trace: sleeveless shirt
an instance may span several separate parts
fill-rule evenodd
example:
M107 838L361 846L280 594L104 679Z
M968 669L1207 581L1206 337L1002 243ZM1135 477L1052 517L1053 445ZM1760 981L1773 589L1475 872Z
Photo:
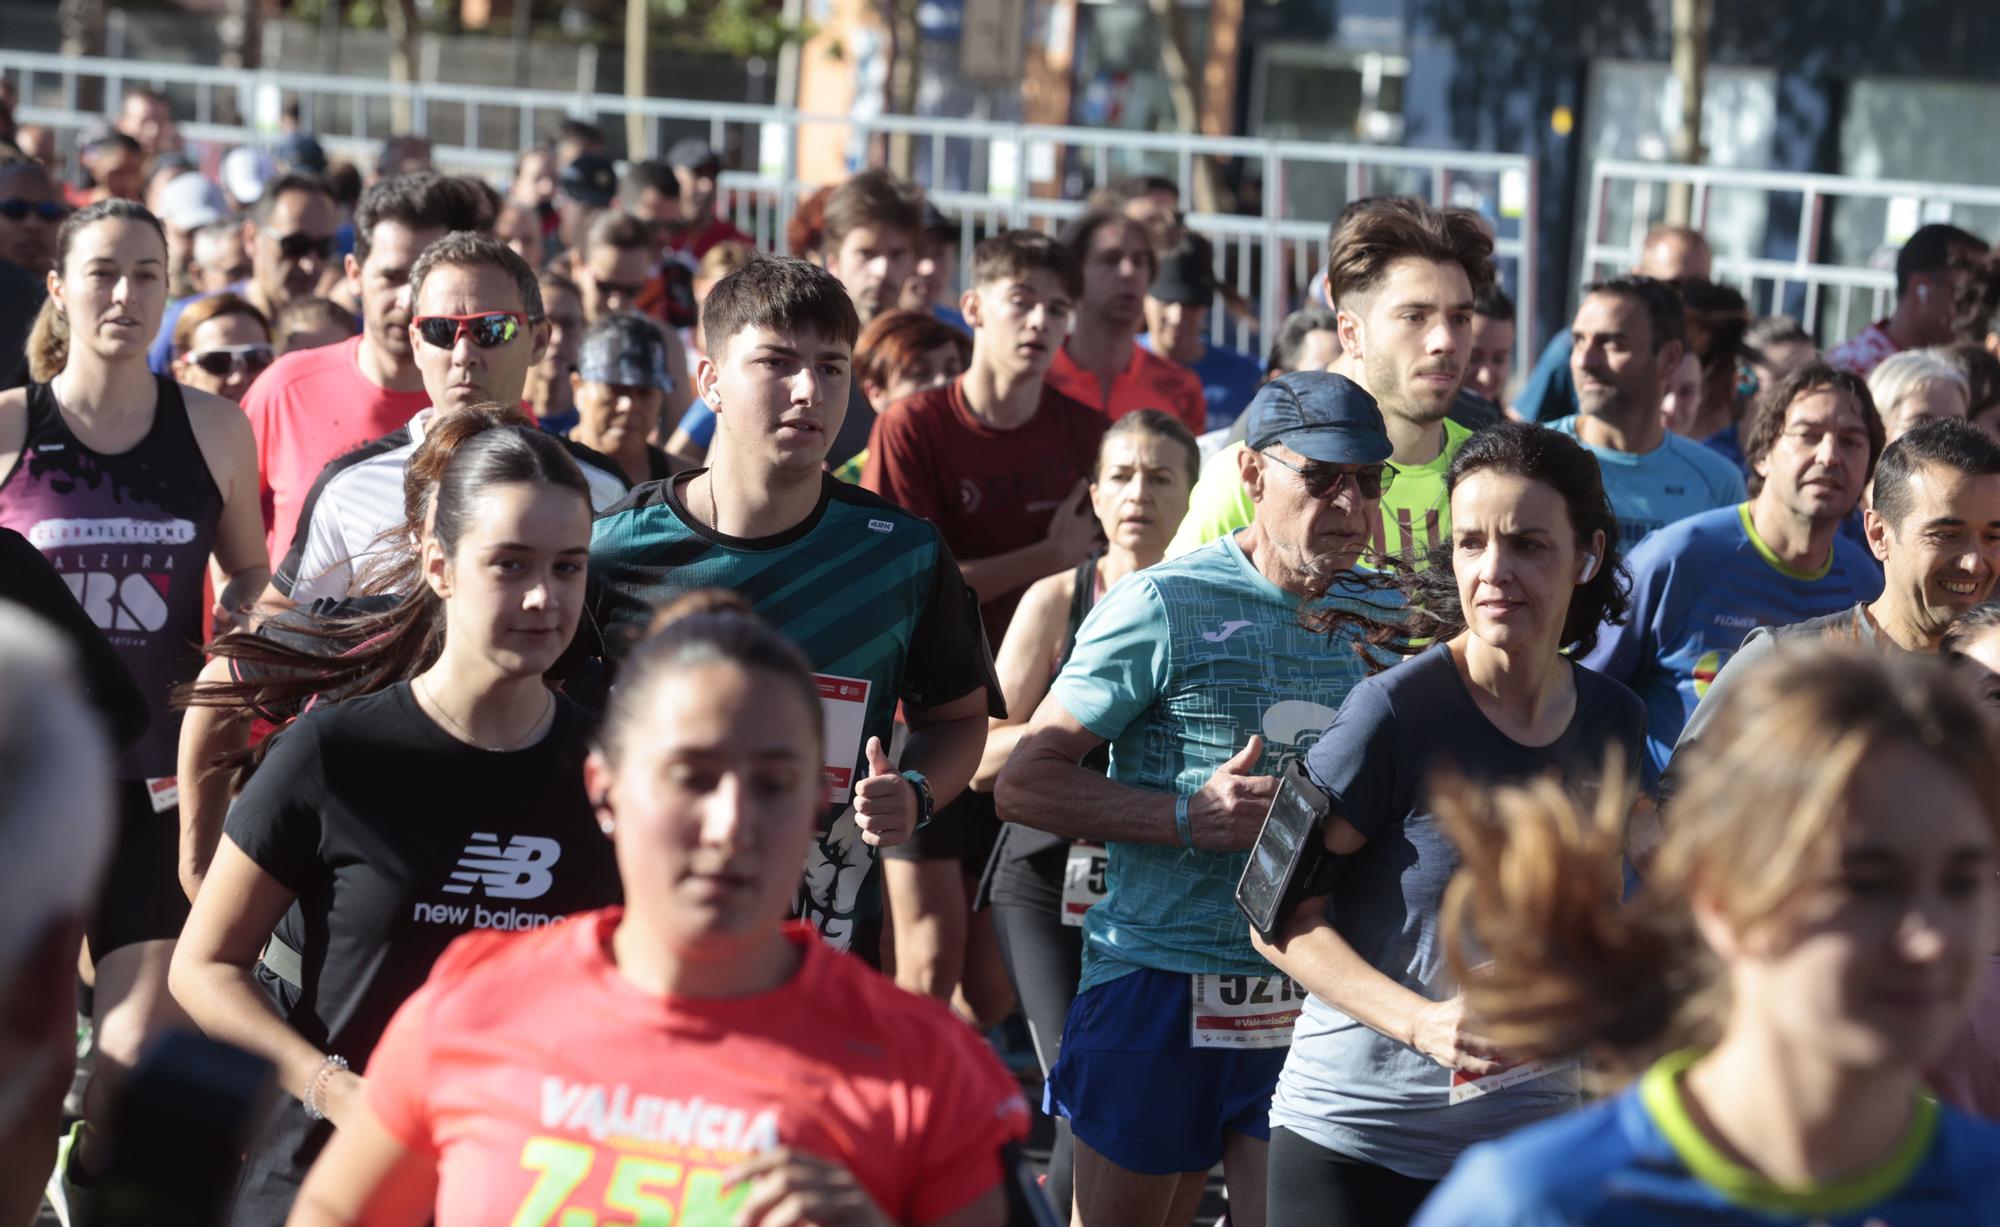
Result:
M224 502L194 435L179 384L157 376L158 397L152 426L138 444L119 454L104 454L84 445L67 425L50 384L27 384L27 429L19 459L0 484L0 524L20 532L50 561L94 623L105 633L139 684L153 710L149 732L119 760L120 778L160 778L174 775L180 717L167 703L173 686L193 679L200 667L206 569Z

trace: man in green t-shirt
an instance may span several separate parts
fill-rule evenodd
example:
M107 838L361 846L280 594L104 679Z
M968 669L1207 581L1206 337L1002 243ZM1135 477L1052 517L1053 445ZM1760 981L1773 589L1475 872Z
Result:
M1327 285L1335 304L1342 355L1330 369L1354 379L1376 398L1394 449L1389 463L1396 475L1381 499L1381 522L1370 545L1375 555L1417 557L1449 544L1449 503L1444 479L1452 457L1472 431L1449 418L1469 353L1474 292L1493 281L1492 244L1473 213L1460 209L1436 209L1409 197L1387 198L1348 214L1331 235ZM1250 522L1252 512L1232 459L1209 461L1190 499L1189 511L1167 553L1173 558Z

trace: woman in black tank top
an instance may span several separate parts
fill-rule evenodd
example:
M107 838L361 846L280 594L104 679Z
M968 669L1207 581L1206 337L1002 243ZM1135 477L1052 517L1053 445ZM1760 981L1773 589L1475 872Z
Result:
M972 788L987 792L1073 648L1077 631L1104 591L1130 573L1160 561L1184 514L1199 467L1198 444L1177 420L1160 411L1144 410L1123 417L1104 435L1090 491L1108 545L1072 570L1039 580L1024 594L995 660L1009 715L990 725L986 749ZM991 905L1003 960L1023 1009L1044 1075L1055 1063L1063 1022L1081 974L1082 913L1103 889L1102 850L1014 824L1004 824L974 906ZM1058 1116L1047 1191L1064 1214L1072 1197L1069 1122ZM1085 764L1107 769L1107 747Z
M59 230L56 277L28 345L33 384L0 395L0 525L18 531L39 549L139 682L151 710L150 727L119 763L120 830L86 941L95 966L96 1068L84 1095L84 1120L64 1143L60 1179L51 1189L67 1222L89 1217L90 1171L101 1170L105 1116L146 1038L164 1027L187 1025L166 991L167 960L189 905L174 872L178 845L174 771L177 720L167 704L168 692L199 668L207 579L233 617L246 609L267 580L254 444L247 421L236 405L151 374L145 355L166 307L166 245L158 220L131 202L111 201L77 212Z

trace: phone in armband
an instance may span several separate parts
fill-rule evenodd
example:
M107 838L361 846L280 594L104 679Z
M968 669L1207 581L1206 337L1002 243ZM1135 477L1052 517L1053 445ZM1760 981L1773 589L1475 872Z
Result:
M1235 902L1261 936L1270 939L1302 900L1330 889L1334 859L1325 850L1324 829L1331 810L1331 798L1308 777L1301 761L1293 760L1281 774L1279 786L1236 889Z

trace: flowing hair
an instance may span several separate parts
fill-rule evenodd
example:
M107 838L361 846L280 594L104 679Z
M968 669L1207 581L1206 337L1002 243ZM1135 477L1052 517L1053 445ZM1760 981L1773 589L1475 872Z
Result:
M1551 782L1479 791L1450 783L1438 790L1437 813L1462 856L1442 911L1448 962L1482 1028L1504 1051L1529 1059L1590 1051L1606 1067L1628 1072L1671 1048L1714 1043L1728 1002L1720 962L1695 930L1689 903L1697 896L1718 908L1737 931L1789 923L1804 896L1838 864L1850 790L1866 765L1891 749L1913 749L1980 798L1989 828L2000 842L2000 780L1976 703L1941 663L1826 644L1791 646L1756 664L1723 696L1707 734L1687 751L1686 780L1665 817L1665 835L1637 899L1620 901L1625 823L1623 792L1607 783L1594 809L1583 808Z

